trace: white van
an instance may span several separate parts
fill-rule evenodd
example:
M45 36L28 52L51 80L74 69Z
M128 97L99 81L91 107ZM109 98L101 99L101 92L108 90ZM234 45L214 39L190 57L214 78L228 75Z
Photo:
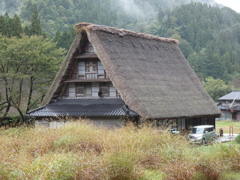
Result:
M215 134L215 130L213 125L198 125L200 126L195 126L193 127L191 132L188 136L190 142L193 143L199 143L206 144L206 143L214 140Z

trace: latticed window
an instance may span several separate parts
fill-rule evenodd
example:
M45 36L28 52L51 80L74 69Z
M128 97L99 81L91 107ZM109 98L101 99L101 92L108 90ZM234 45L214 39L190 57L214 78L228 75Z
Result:
M86 73L97 73L97 60L87 60L85 63L85 69Z
M83 83L83 82L81 83L76 83L76 97L91 97L92 95L92 84L88 82Z
M109 83L107 82L101 82L100 85L100 92L101 92L103 97L109 97Z
M98 68L97 64L97 60L93 59L88 59L90 60L86 60L85 63L85 71L86 73L85 78L88 79L97 79L97 66Z
M79 97L83 97L84 95L84 83L76 83L76 96Z

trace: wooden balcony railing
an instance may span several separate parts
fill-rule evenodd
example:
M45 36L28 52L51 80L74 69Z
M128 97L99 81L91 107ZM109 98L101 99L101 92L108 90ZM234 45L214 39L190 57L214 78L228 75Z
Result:
M105 74L90 73L85 73L85 76L84 74L82 75L78 75L78 79L109 79L109 77Z
M96 73L86 73L85 75L85 79L98 79L98 74Z

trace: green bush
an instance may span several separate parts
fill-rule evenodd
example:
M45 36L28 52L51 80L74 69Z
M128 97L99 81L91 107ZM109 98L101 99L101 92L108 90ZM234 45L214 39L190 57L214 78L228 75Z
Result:
M131 179L133 178L131 178L134 167L134 164L130 154L116 153L115 153L111 155L110 159L109 172L110 178L114 180L119 180L123 179L126 180Z
M235 142L239 144L240 144L240 134L235 138Z

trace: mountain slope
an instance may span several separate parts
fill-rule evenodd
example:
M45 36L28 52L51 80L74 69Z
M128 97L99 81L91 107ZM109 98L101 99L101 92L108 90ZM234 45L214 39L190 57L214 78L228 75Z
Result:
M234 77L232 76L240 73L240 14L228 8L210 7L206 5L198 3L192 3L178 7L175 9L165 17L164 16L161 24L159 27L161 27L156 35L160 35L168 37L176 38L180 40L180 46L185 56L189 61L196 73L203 79L210 76L228 81Z
M34 0L38 8L41 19L42 24L45 31L51 34L55 33L57 29L66 30L69 25L73 25L80 22L89 22L97 24L100 24L122 28L127 28L129 24L143 23L145 24L151 21L156 19L159 9L165 11L168 9L172 9L183 4L189 3L193 0L148 0L144 1L130 0L95 0L93 4L91 1L83 0L54 0L56 1L48 0ZM21 9L21 16L24 22L27 24L31 17L31 10L33 5L32 1L24 0ZM195 0L193 1L206 3L214 4L214 0Z
M222 79L226 82L232 81L240 76L240 15L229 8L219 8L213 0L148 0L144 1L130 0L95 0L93 3L88 0L31 0L23 0L20 13L22 22L26 25L30 23L33 7L35 2L38 9L43 29L46 32L53 37L56 32L55 40L59 47L64 47L68 49L74 35L73 30L69 31L69 27L71 27L75 24L81 22L87 22L122 28L154 35L174 38L180 40L180 48L192 66L195 71L201 79L205 79L209 76ZM8 3L16 3L13 7L22 2L19 0L8 0ZM3 0L5 9L7 0ZM203 4L194 2L202 2Z

